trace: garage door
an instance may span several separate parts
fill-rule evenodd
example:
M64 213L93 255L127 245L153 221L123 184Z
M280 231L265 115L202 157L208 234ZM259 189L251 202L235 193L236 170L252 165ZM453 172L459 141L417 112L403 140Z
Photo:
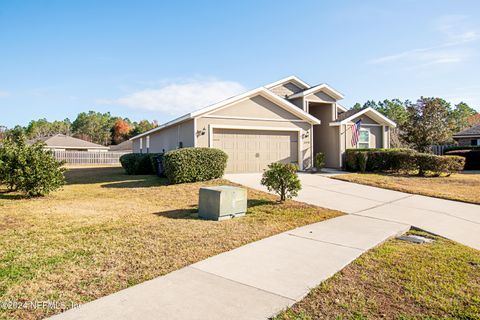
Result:
M267 165L273 162L292 163L298 163L298 132L294 131L275 131L253 130L227 129L213 129L213 147L224 150L228 155L228 160L226 172L260 172L267 167Z

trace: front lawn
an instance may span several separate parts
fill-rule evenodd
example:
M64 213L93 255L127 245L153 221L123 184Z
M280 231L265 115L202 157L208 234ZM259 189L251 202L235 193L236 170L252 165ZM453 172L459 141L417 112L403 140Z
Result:
M66 173L68 183L63 189L44 198L26 199L19 195L0 192L0 301L56 301L68 306L72 303L83 303L167 273L206 258L262 238L303 225L320 221L340 215L340 213L292 201L280 205L274 202L275 196L249 189L249 209L246 217L222 222L205 221L197 218L196 211L199 186L232 184L224 180L178 185L165 186L165 181L155 176L126 176L121 168L106 167L102 168L73 168ZM46 308L14 310L0 306L0 318L37 319L61 311Z
M480 319L480 252L442 238L434 237L436 241L429 244L414 244L398 240L391 240L361 256L351 264L315 289L301 301L275 318L275 320L339 319Z
M373 186L383 188L395 190L410 193L466 202L480 204L480 174L454 174L448 177L423 177L367 173L363 174L357 173L340 175L332 177L335 179Z

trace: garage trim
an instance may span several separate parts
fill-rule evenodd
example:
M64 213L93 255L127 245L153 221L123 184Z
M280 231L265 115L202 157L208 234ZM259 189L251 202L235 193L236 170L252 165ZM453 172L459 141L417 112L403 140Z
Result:
M251 130L274 131L296 131L298 135L297 157L298 161L299 169L303 171L303 162L302 151L301 153L303 143L302 138L302 128L271 127L259 126L249 126L227 125L209 124L209 128L208 145L210 148L213 147L213 129L228 129L247 130Z

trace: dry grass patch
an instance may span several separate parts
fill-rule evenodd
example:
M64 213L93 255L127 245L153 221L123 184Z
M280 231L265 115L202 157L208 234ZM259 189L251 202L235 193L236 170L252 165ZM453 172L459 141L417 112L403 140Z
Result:
M292 201L280 205L274 202L275 197L259 191L249 190L249 208L246 217L222 222L205 221L197 218L196 212L199 187L207 185L232 184L222 180L208 182L167 186L164 180L154 176L126 176L121 168L107 168L72 168L66 173L68 183L62 190L44 198L24 199L14 194L0 193L0 301L35 301L55 300L66 304L86 302L167 273L203 259L265 237L303 225L320 221L340 215L340 213ZM48 309L26 310L10 310L0 309L0 318L37 319L61 311Z
M429 177L407 176L367 173L367 174L353 173L355 174L338 175L332 178L362 184L389 189L410 193L466 202L480 204L480 174L454 174L448 177Z
M334 276L312 291L306 298L278 316L275 320L312 319L475 319L480 319L480 252L442 238L434 237L436 242L418 245L398 240L392 240L365 254Z

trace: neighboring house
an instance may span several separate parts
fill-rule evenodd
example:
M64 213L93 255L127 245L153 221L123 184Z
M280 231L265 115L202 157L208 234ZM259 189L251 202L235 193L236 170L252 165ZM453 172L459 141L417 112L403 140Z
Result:
M132 140L126 140L117 145L111 145L109 148L110 151L121 152L132 152L133 144Z
M311 86L293 75L281 80L228 99L197 111L192 112L132 138L134 153L160 152L185 147L212 147L224 150L229 155L226 172L260 172L271 162L296 163L302 171L313 166L314 153L323 152L326 156L326 166L337 168L342 167L344 153L347 148L390 148L390 128L395 127L395 123L371 108L355 111L347 110L338 103L344 96L327 84ZM351 127L358 119L362 119L359 144L351 146Z
M453 135L453 138L459 145L464 146L471 145L476 146L480 146L480 125L476 125L478 126L471 127Z
M45 143L45 148L54 151L79 151L102 152L107 152L109 148L106 146L104 146L90 142L62 134L56 134L56 135L29 140L28 143L31 144L38 142L42 142Z

